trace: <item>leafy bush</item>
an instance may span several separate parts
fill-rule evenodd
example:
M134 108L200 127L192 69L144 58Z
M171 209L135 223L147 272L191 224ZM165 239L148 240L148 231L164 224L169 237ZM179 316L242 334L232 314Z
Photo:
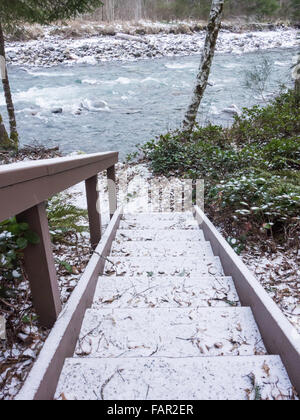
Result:
M222 217L232 222L241 221L252 227L252 231L264 229L268 231L281 232L291 227L300 226L300 140L299 135L300 123L299 119L300 109L293 90L281 94L264 108L256 106L250 109L245 108L242 115L236 118L232 127L228 130L219 126L196 127L190 138L186 133L178 131L167 133L141 147L145 157L149 161L154 173L166 176L175 176L197 179L204 178L206 185L206 209L215 217Z
M299 137L293 137L291 138L277 139L273 139L267 144L263 148L260 152L262 158L269 162L268 168L273 170L280 169L285 169L289 168L294 169L300 169L300 141Z
M169 133L159 138L158 141L151 141L142 146L145 156L150 161L153 172L157 174L163 174L167 176L186 176L195 179L203 176L208 182L211 178L214 181L221 180L240 170L259 169L268 170L299 169L300 165L300 145L299 138L295 137L288 139L273 139L263 146L257 143L253 143L249 145L236 147L229 140L222 145L218 145L218 138L206 136L206 140L202 140L202 135L205 130L211 132L211 125L205 129L201 128L201 136L198 137L198 130L193 133L193 140L186 142L185 135L179 132Z
M68 203L65 195L59 194L48 201L47 207L47 211L49 223L50 232L54 241L59 241L63 240L66 235L73 234L82 233L88 231L87 218L87 211L79 208L73 205Z
M185 175L189 177L196 178L201 174L207 176L224 175L223 171L227 172L235 165L237 153L226 141L224 134L220 135L222 127L210 125L204 128L198 127L191 140L187 140L186 134L179 131L168 133L159 137L158 141L153 140L145 144L142 148L146 158L150 160L153 172L159 174L164 174L168 176L175 175Z
M20 265L20 261L22 258L24 249L30 244L35 244L39 243L39 237L29 229L29 225L26 223L18 223L15 217L0 223L0 280L11 281L21 277ZM7 290L5 286L0 284L0 293L1 295L5 294Z
M39 243L39 238L36 233L32 232L27 223L18 223L15 217L0 223L0 295L6 295L10 291L9 282L21 278L21 262L24 251L29 244L35 244ZM58 195L49 200L47 210L50 230L53 241L57 241L66 242L65 237L71 234L83 233L88 230L86 220L87 212L67 203L64 196Z
M249 109L244 107L243 114L235 117L235 122L230 133L236 144L244 144L251 143L266 144L271 140L275 138L285 138L299 136L300 129L299 108L299 104L293 90L277 96L267 107L255 106Z
M212 204L218 203L220 209L229 207L234 214L239 217L256 221L261 224L266 223L272 224L280 222L290 221L291 218L300 221L300 188L283 180L280 176L266 174L263 176L254 173L252 174L242 175L222 182L212 187L209 192L208 197Z

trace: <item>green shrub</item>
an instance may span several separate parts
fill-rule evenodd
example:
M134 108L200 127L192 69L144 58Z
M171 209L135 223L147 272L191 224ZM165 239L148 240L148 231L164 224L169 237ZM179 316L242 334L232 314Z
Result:
M153 172L157 174L163 174L167 176L178 175L196 178L200 175L208 177L215 176L222 177L226 173L234 168L237 163L237 152L226 141L226 136L223 132L221 127L210 125L204 128L198 127L193 134L192 139L187 140L186 134L179 131L168 133L159 137L157 141L153 140L145 144L142 148L146 158L150 160Z
M236 117L233 125L229 130L218 126L196 127L191 137L184 132L178 131L167 133L141 147L145 157L149 162L154 173L166 176L174 176L205 180L206 209L214 215L226 218L227 223L235 221L246 221L253 229L279 230L300 225L300 169L299 106L292 90L281 94L264 108L256 106L250 109L245 108L241 117Z
M268 168L272 170L283 169L300 169L300 141L299 137L291 137L293 138L273 139L268 143L261 149L260 153L265 162L268 162Z
M35 244L39 243L39 239L37 235L31 231L27 223L18 223L15 217L0 223L0 296L4 297L9 295L11 291L10 283L15 279L21 278L21 263L24 251L29 244ZM74 235L88 231L87 222L87 211L79 209L75 206L68 204L65 196L59 195L54 197L48 202L47 209L50 230L53 241L67 242L63 239L67 236Z
M153 172L157 174L162 174L166 176L186 176L195 179L204 176L208 183L211 180L215 182L233 174L241 170L257 169L270 170L299 169L300 165L300 143L298 137L283 139L273 139L265 145L254 143L249 145L236 147L228 141L223 143L223 145L219 145L215 137L206 137L206 141L202 139L203 128L200 136L198 130L194 132L192 140L186 142L183 134L179 132L169 133L161 137L156 141L151 141L142 147L145 157L150 161ZM211 127L207 127L207 131L210 131Z
M230 135L234 140L236 144L244 144L251 143L266 144L271 140L275 138L285 138L299 136L300 128L300 109L294 91L290 91L283 93L274 99L267 107L255 106L249 109L244 107L242 116L236 116L235 121L231 130Z
M265 173L264 176L254 173L246 174L222 182L210 188L208 195L208 199L212 205L217 204L221 212L224 209L230 209L233 214L238 218L256 221L260 224L267 223L274 224L278 222L286 223L286 221L290 222L293 217L295 221L300 222L300 186L296 186L288 182L282 177Z
M7 287L7 283L21 277L20 264L23 254L23 252L29 244L35 244L39 243L39 237L29 229L29 225L26 223L18 223L15 217L0 223L0 295L5 296L9 289Z
M50 232L54 241L59 241L63 240L66 235L71 234L78 234L88 231L87 215L87 211L79 208L67 202L67 198L64 194L59 194L48 201L47 207L47 211L49 223Z

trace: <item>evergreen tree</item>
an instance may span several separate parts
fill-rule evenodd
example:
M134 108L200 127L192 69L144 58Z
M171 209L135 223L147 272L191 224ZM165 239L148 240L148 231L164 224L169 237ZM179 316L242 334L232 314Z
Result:
M300 0L291 0L291 14L292 20L299 24L300 22Z
M56 21L74 17L79 14L91 12L103 3L99 0L1 0L0 5L0 56L5 59L5 44L3 30L24 23L30 23L49 24ZM2 75L2 80L9 118L10 128L10 141L8 146L7 140L5 143L0 141L0 146L4 148L10 148L17 149L19 143L16 120L14 108L8 76L6 68Z

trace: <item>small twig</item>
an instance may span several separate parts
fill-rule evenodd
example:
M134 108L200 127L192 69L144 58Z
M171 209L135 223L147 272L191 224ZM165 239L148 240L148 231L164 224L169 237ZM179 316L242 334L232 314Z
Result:
M192 342L196 339L193 337L189 338L185 338L177 337L175 338L180 340L187 341L192 341Z
M106 257L105 257L96 251L94 251L94 254L98 255L101 258L107 262L110 262L108 263L112 264L113 268L114 268L116 273L117 273L117 268L118 268L115 263Z
M147 400L149 394L150 386L149 384L148 386L146 395L145 400Z
M150 357L151 357L158 352L159 348L159 347L157 344L156 350L152 352L149 356Z
M135 294L134 297L135 297L139 296L148 291L157 287L156 285L151 287L150 287L141 292Z
M104 400L104 391L106 386L107 386L117 373L119 374L125 369L118 369L113 375L104 382L101 388L101 399Z
M10 308L15 309L15 307L4 300L5 299L0 298L0 301L4 304Z

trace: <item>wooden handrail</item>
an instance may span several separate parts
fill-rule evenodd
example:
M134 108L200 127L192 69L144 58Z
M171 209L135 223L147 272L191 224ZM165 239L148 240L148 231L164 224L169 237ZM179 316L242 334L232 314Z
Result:
M45 202L54 195L67 189L85 180L87 198L91 243L93 249L97 246L101 238L101 218L97 208L99 193L97 187L97 177L100 172L107 170L109 202L113 203L110 207L110 217L117 208L116 188L111 188L111 184L115 179L115 165L118 161L118 152L107 152L73 157L49 159L37 161L23 162L0 166L0 222L16 215L18 221L28 223L31 229L39 235L40 243L36 245L29 245L24 252L25 269L30 283L34 305L42 325L51 328L55 322L61 310L61 304L47 217Z
M82 181L86 180L107 169L114 166L118 161L118 152L108 152L89 155L63 158L48 159L37 161L23 162L7 165L0 166L0 222L24 211L48 199L54 195Z
M31 179L38 178L48 175L52 175L63 172L67 170L82 167L95 162L106 161L112 157L118 159L118 152L107 152L103 153L100 153L84 155L80 155L71 157L63 157L48 159L21 162L0 166L0 188L13 184L14 185L19 182L23 182Z

